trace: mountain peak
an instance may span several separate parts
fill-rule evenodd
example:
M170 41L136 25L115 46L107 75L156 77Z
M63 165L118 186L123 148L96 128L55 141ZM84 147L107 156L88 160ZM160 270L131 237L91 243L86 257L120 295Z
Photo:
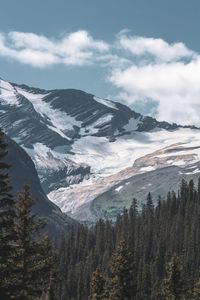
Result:
M186 145L191 141L200 141L199 131L191 128L184 128L175 124L170 124L166 122L159 122L155 119L135 112L125 105L109 100L103 99L82 91L71 89L44 90L22 85L13 84L5 81L1 81L0 88L0 123L5 132L19 144L30 156L34 162L40 178L42 186L51 199L65 211L78 216L82 206L87 207L100 195L126 179L139 173L147 172L162 165L163 158L149 157L149 165L133 167L136 160L150 153L155 153L164 147L168 147L178 141ZM188 165L198 159L198 146L193 154L183 159L184 165ZM167 160L166 166L176 165L179 159Z

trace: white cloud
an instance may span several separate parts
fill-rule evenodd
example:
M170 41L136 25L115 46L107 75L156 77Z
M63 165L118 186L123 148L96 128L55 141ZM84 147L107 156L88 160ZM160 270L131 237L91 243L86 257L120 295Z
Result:
M118 40L118 42L122 49L127 50L134 55L139 56L151 55L152 56L157 60L159 61L168 62L181 59L195 56L195 53L189 49L182 43L178 43L170 44L165 41L162 39L148 38L135 36L133 37L128 36L124 34L120 34Z
M180 42L171 44L161 39L132 36L127 30L120 32L115 39L112 44L94 38L86 30L80 30L65 35L57 39L31 33L17 32L11 32L7 34L0 33L0 56L6 57L35 67L43 68L59 64L63 64L67 66L82 66L94 64L98 67L103 67L108 75L109 82L119 91L118 98L130 104L136 104L141 103L142 110L144 111L144 105L153 111L152 107L146 104L149 102L156 103L156 117L161 120L183 124L192 124L200 126L200 120L199 116L200 108L200 54L193 51Z
M33 33L15 32L11 32L7 35L3 34L0 35L0 55L11 58L20 62L23 63L29 64L36 67L45 67L50 65L59 64L72 65L79 66L94 63L100 56L109 51L109 45L103 41L93 39L87 31L81 30L69 34L59 39L51 39L41 35L37 35Z
M143 66L131 66L124 70L113 70L112 75L110 79L112 83L123 91L123 98L131 104L139 100L142 102L151 99L158 103L157 112L157 117L161 120L165 120L171 122L177 122L181 124L189 124L200 125L200 120L199 116L200 108L200 58L186 64L179 62L156 64L151 64Z
M124 68L113 68L109 79L112 84L119 89L118 99L120 98L131 104L138 103L140 100L141 105L153 101L156 103L156 117L160 120L165 120L171 122L176 122L185 125L195 125L200 126L200 120L199 116L200 108L200 55L189 49L182 43L170 44L161 39L138 37L130 37L125 33L118 35L118 47L125 56L128 51L129 59L133 61Z

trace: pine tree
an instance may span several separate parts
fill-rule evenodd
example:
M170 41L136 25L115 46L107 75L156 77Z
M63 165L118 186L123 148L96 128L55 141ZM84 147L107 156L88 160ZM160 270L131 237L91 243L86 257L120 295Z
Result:
M169 263L167 264L166 269L166 273L165 277L163 281L162 292L163 300L179 300L184 299L185 290L185 286L182 277L182 266L180 260L180 258L175 255L174 255Z
M14 289L14 286L12 281L12 277L14 270L15 244L14 246L15 240L14 220L15 218L15 204L14 199L11 193L11 187L9 182L8 169L11 167L5 161L7 154L7 145L5 141L5 136L0 129L0 293L5 299L11 297Z
M110 272L109 277L107 280L106 288L106 292L109 300L119 300L134 299L135 294L136 292L136 288L134 278L134 271L132 255L130 254L126 244L124 240L121 240L112 256L110 268Z
M17 211L16 209L17 217L16 227L17 241L16 240L17 248L17 256L16 260L17 278L16 276L17 291L15 299L25 300L26 299L37 299L37 297L40 297L46 288L49 281L49 277L51 260L51 246L49 241L46 236L41 236L41 231L44 227L44 223L40 220L36 219L35 215L33 215L31 211L33 203L30 194L29 186L25 185L23 192L19 194L17 204Z
M104 292L105 280L104 276L99 268L97 268L93 274L92 277L90 288L90 295L89 300L101 300L105 299L104 296Z
M198 199L200 203L200 176L198 179L197 191L198 193Z
M199 300L200 298L200 279L198 279L198 280L195 284L192 290L191 294L188 299L193 300Z
M153 214L154 207L153 204L151 193L149 192L147 196L146 207L146 211L148 215L152 216Z
M59 262L58 258L58 254L54 247L53 247L52 243L48 237L49 236L44 236L40 243L42 245L40 254L41 256L41 266L40 273L42 270L42 281L41 281L43 288L43 292L45 295L45 300L58 300L57 296L59 288L59 283L61 279L61 275L58 269Z
M49 280L47 288L47 290L48 291L44 292L45 296L44 299L47 300L55 300L57 299L56 294L58 294L57 285L58 287L58 280L56 280L60 277L59 275L53 268L52 266L52 270L50 272L49 276Z

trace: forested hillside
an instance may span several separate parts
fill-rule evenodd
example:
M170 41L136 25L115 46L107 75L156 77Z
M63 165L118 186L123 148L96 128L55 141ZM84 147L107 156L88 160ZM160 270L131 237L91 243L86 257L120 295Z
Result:
M90 293L89 299L133 299L137 300L150 299L154 300L161 299L200 299L199 271L200 259L200 181L196 190L192 180L187 184L183 179L178 195L169 192L166 199L158 198L158 205L154 208L152 203L151 194L148 194L146 203L141 211L137 211L137 202L134 198L131 208L118 217L116 224L112 224L108 221L100 220L92 230L82 226L78 228L76 233L71 232L62 244L60 250L60 262L62 278L61 295L59 299L87 299Z
M91 228L84 225L70 226L61 240L50 240L45 234L45 225L42 219L38 219L31 211L35 201L31 197L27 184L20 195L13 195L8 174L9 164L2 162L7 155L7 146L5 142L5 136L1 132L0 137L0 299L28 299L83 300L90 299L129 300L186 299L200 299L200 277L199 273L200 257L200 179L196 188L192 180L188 183L183 179L178 194L170 192L165 199L163 195L158 199L155 208L150 192L147 196L146 203L140 211L137 207L137 200L133 199L130 209L124 209L123 214L118 216L116 223L110 221L100 220Z

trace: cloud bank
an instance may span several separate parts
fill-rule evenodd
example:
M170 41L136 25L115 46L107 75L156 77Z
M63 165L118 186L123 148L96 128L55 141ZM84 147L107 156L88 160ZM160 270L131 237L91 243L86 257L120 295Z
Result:
M49 38L45 36L32 33L16 32L11 32L7 34L0 33L0 56L8 58L38 68L44 68L60 64L67 66L80 67L91 65L98 67L105 68L107 74L109 74L106 79L116 88L117 94L117 98L128 103L134 107L134 103L141 103L141 106L149 102L156 103L156 117L160 120L200 126L200 120L199 116L200 108L200 54L190 49L181 42L171 44L162 39L151 38L136 36L132 36L129 32L123 31L115 37L112 43L97 39L91 36L90 33L84 30L80 30L75 32L69 33L59 38Z
M199 116L200 108L200 55L189 49L182 43L169 44L165 41L161 39L157 39L140 37L130 37L123 35L119 37L118 41L123 53L128 51L131 61L130 65L124 68L114 68L109 79L113 85L119 88L121 97L130 104L140 101L146 103L153 100L156 104L156 117L160 120L165 120L170 122L174 122L185 125L195 125L200 126L200 120Z
M37 35L33 33L15 32L11 32L7 35L0 33L0 55L6 57L16 60L22 63L29 64L32 66L42 68L53 65L58 64L77 66L91 64L98 60L98 56L100 56L108 51L109 47L107 43L103 41L93 39L87 31L82 30L68 34L60 39L51 39L41 35Z

